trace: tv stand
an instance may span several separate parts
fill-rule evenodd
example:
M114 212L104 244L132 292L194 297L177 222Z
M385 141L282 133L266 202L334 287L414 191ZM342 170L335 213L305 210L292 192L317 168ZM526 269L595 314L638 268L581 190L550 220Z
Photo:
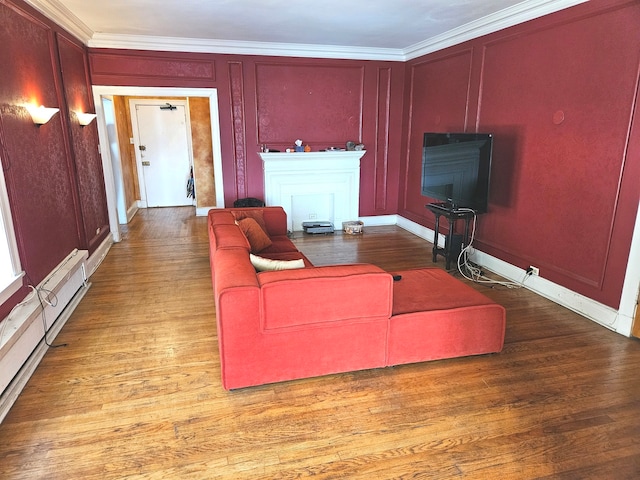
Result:
M424 206L431 211L435 216L435 222L434 237L432 255L432 261L436 263L438 254L444 256L446 270L450 270L452 260L455 260L457 266L457 259L463 247L467 245L469 233L469 224L471 219L475 216L475 212L469 209L457 209L450 204L442 203L430 203ZM448 221L449 226L447 234L445 238L445 248L438 247L439 231L439 224L440 216L444 216ZM464 231L463 235L454 235L454 231L455 223L459 220L464 220Z

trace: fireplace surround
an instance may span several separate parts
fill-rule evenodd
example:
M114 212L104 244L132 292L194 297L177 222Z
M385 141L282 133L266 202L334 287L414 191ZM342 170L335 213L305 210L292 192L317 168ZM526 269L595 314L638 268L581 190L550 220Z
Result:
M359 209L360 161L366 151L353 151L302 152L288 153L259 153L263 161L265 202L267 206L282 206L287 214L287 228L291 231L302 231L302 222L311 221L330 221L339 229L344 221L358 221Z

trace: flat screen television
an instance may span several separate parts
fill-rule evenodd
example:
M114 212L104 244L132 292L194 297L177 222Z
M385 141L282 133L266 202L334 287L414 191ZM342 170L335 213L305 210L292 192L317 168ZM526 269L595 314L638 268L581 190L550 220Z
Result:
M493 141L493 134L473 133L424 133L422 167L421 191L422 195L442 202L447 209L469 208L479 214L487 212Z

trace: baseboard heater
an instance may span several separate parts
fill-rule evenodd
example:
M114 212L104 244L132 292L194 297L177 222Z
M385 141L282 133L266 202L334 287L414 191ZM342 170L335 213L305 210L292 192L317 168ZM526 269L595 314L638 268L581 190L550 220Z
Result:
M41 292L40 297L49 301L42 303L34 291L28 295L22 305L18 307L5 319L0 324L0 396L0 423L2 421L42 359L48 348L44 341L45 329L47 340L51 343L89 288L84 267L89 252L75 249L36 288Z

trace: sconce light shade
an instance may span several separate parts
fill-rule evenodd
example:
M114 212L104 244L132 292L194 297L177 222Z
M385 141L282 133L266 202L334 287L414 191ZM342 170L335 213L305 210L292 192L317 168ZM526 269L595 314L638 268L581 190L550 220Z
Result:
M33 105L27 105L26 107L30 114L34 123L38 126L42 125L46 123L58 112L59 112L59 108L48 108L43 106L37 107Z
M96 114L90 113L76 112L76 115L81 126L86 126L90 124L96 117Z
M34 105L26 105L28 111L33 121L37 126L43 125L49 121L54 115L61 110L58 108L48 108L41 105L38 108Z

